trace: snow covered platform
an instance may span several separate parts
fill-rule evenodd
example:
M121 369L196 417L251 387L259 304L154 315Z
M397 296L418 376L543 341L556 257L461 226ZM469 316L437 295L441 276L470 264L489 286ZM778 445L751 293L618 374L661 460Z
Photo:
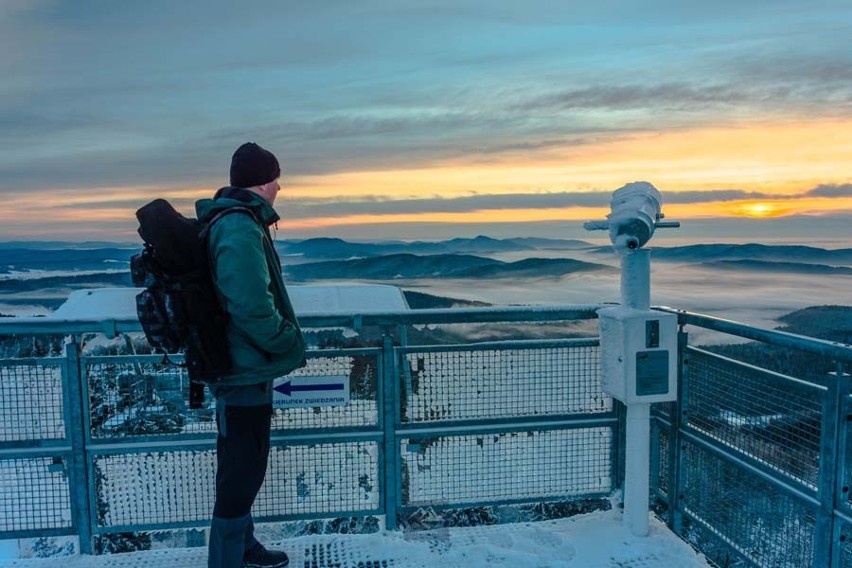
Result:
M288 285L287 289L296 312L300 316L333 313L356 313L360 314L409 309L401 289L390 285L340 284L336 285ZM47 319L72 321L77 320L94 320L133 319L137 317L135 298L142 288L113 288L84 289L71 292L67 300L53 313Z
M710 566L706 560L656 519L651 519L650 534L646 539L634 536L620 523L620 513L605 511L555 521L409 532L388 532L364 535L321 535L301 537L270 545L285 550L290 555L292 568L447 568L489 568L493 567L536 568L574 567L579 568L696 568ZM68 568L133 568L171 566L177 568L206 568L206 548L168 549L115 555L0 561L1 568L47 568L61 565Z

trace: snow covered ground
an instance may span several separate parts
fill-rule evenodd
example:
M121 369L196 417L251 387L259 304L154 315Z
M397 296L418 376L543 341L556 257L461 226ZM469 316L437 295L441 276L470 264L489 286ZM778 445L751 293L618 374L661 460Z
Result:
M490 568L501 567L524 568L673 568L697 568L710 566L705 559L672 533L656 519L651 520L649 537L636 537L621 525L620 513L611 510L597 512L556 521L411 532L388 532L364 535L320 535L295 538L273 545L288 552L293 568L306 566L351 568L362 567L415 568ZM99 557L79 556L62 558L0 561L0 568L48 568L59 566L70 568L126 568L170 566L177 568L203 568L206 564L206 548L190 548L152 551Z

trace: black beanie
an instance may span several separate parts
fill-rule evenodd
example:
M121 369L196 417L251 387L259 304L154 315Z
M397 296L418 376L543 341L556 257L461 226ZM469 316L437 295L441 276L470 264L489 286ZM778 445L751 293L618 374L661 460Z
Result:
M252 142L248 142L239 147L233 155L230 168L230 185L243 188L258 186L266 184L280 177L280 168L278 160L271 152Z

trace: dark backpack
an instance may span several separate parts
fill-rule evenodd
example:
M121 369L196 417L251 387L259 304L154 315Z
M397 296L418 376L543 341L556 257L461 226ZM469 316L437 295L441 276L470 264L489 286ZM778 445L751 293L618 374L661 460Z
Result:
M149 344L169 362L167 354L184 353L185 365L190 381L190 408L200 408L204 396L203 385L219 381L231 371L232 365L227 337L228 315L221 305L213 282L208 250L208 233L212 224L225 215L238 212L248 214L256 219L252 211L244 207L234 207L222 211L205 223L193 218L184 217L165 199L156 199L135 212L139 223L138 231L144 242L144 251L131 257L131 272L134 286L146 288L136 296L137 314Z

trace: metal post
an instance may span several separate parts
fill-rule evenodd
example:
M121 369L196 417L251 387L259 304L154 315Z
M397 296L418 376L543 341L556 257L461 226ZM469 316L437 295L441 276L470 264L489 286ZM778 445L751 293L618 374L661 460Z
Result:
M852 376L844 372L843 365L837 363L837 371L833 383L836 387L837 397L837 431L834 437L834 484L832 488L832 506L834 510L831 511L832 531L828 536L831 540L831 549L825 551L825 557L830 559L830 563L825 566L843 566L844 538L844 523L837 520L833 511L842 507L842 502L849 499L849 490L846 471L850 457L847 453L849 429L848 425L852 419L852 409L849 405L849 395L852 390L850 383ZM820 492L823 488L822 468L820 468ZM820 465L822 465L822 447L820 447ZM818 546L822 543L818 539L814 544ZM816 530L819 531L819 517ZM827 394L831 397L831 388ZM820 499L823 504L824 509L825 500ZM820 554L815 551L815 556Z
M627 405L626 434L626 463L624 501L624 522L635 536L646 536L648 531L650 448L650 403L632 403ZM621 257L621 293L623 306L639 310L650 310L650 254L646 248L622 252Z
M89 491L90 482L89 477L87 442L88 404L81 365L80 346L75 335L65 344L65 359L63 369L64 383L69 399L69 412L67 425L72 449L69 479L70 485L72 514L76 528L79 534L80 550L81 554L93 554L93 536L91 502Z
M678 388L677 397L674 404L674 413L671 419L672 429L670 442L669 485L670 526L676 534L683 535L684 528L682 507L683 491L683 477L684 447L681 438L681 430L688 417L687 402L688 383L689 377L688 335L681 326L678 333Z
M627 405L626 448L626 473L624 503L624 520L626 525L635 536L647 536L649 530L648 515L649 491L650 425L650 403L633 403Z
M841 404L840 397L842 376L832 373L825 396L821 425L821 439L819 460L818 495L820 507L816 515L814 549L814 566L831 566L832 550L834 544L834 510L836 506L837 491L837 459L840 454L837 445L839 436L840 410Z
M624 487L626 464L625 456L626 440L626 405L617 399L612 398L614 409L618 422L617 430L615 438L616 443L613 449L613 456L615 472L614 475L614 487Z
M382 355L382 371L380 379L383 386L381 403L382 407L383 447L383 475L385 522L387 530L395 530L397 526L399 495L398 490L398 480L400 476L399 452L396 440L395 430L398 419L398 389L399 376L394 355L394 341L389 327L383 331Z
M621 297L623 306L638 310L650 310L650 251L646 249L626 250L621 253Z

